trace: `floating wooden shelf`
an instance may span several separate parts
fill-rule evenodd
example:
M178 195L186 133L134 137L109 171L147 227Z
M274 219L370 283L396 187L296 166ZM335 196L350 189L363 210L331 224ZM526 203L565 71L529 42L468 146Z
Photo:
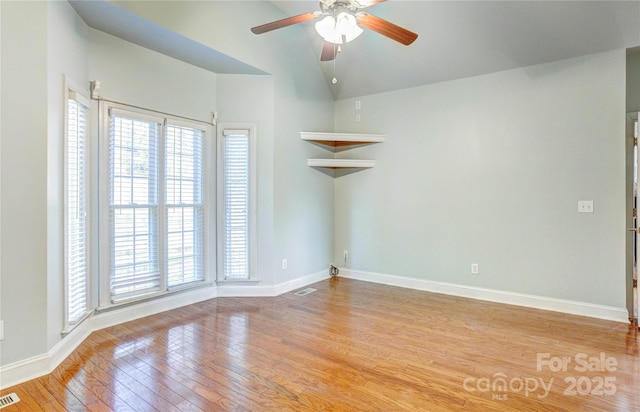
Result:
M300 132L301 139L333 147L347 146L380 143L385 141L386 136L379 134L363 134L341 133L313 132Z
M313 167L318 167L335 169L352 168L370 168L375 166L375 160L342 159L308 159L308 166Z
M342 133L312 132L300 132L301 139L311 142L323 145L335 152L337 147L347 147L345 148L384 142L386 136L379 134L364 134ZM332 169L360 169L375 167L376 160L335 158L329 158L327 159L307 159L308 166Z

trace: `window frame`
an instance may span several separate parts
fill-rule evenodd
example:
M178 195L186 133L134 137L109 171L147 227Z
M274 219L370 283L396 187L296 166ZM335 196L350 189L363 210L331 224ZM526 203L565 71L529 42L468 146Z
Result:
M257 220L257 129L256 123L234 122L219 122L217 130L217 214L218 229L217 234L218 255L217 278L217 283L256 282L260 280L257 268L258 247ZM225 164L224 139L230 131L246 132L249 142L249 169L248 173L249 183L249 193L248 228L249 232L248 239L248 276L244 278L227 278L224 270L225 252L225 227L226 223L224 170Z
M207 245L216 245L215 236L216 227L214 218L212 226L211 216L212 214L211 207L216 205L214 191L211 186L215 181L212 173L215 157L212 152L216 146L212 140L215 135L211 131L211 127L200 125L196 128L194 127L195 123L172 118L168 125L181 128L194 128L203 132L202 141L203 144L202 173L203 198L202 205L204 211L203 222L204 233L203 234L204 242L203 246L204 268L204 280L195 282L203 282L211 284L214 277L216 265L215 246L211 247ZM189 289L193 283L188 283L170 286L168 276L166 280L167 288L171 291L175 291L183 289ZM166 159L166 135L164 145L165 151L163 154ZM164 204L165 210L169 203L165 198ZM165 254L166 247L164 247L162 253ZM166 221L166 215L163 224L164 225ZM213 261L213 265L208 263ZM166 233L166 227L164 231Z
M211 219L212 207L215 203L215 191L213 187L215 180L212 175L215 147L212 140L213 134L211 126L204 123L184 120L165 114L117 103L100 101L100 118L99 181L99 205L100 269L99 282L100 286L98 310L139 302L166 295L182 290L198 288L212 284L215 275L216 259L215 253L216 247L215 227ZM156 225L158 231L157 256L160 275L160 283L157 291L133 297L113 300L111 290L111 256L110 187L110 115L112 111L125 117L156 122L160 125L157 147L158 188L157 201L159 210ZM169 283L166 258L167 236L165 225L166 221L165 174L165 161L166 153L165 146L167 125L197 129L202 131L203 160L203 181L202 194L204 206L203 243L204 279L169 287Z
M64 91L63 96L63 129L63 232L64 288L64 303L63 326L62 335L67 334L84 321L92 313L94 308L92 296L92 258L91 202L91 194L92 190L90 178L91 158L91 140L90 136L92 107L88 91L82 88L78 84L68 77L64 75L63 82ZM74 100L86 109L84 137L84 156L83 170L78 172L83 174L84 182L84 238L85 250L84 254L86 303L82 314L70 320L70 286L70 252L68 243L70 234L69 209L70 194L69 181L70 166L68 157L69 151L68 147L70 138L69 131L70 124L69 111L69 100Z

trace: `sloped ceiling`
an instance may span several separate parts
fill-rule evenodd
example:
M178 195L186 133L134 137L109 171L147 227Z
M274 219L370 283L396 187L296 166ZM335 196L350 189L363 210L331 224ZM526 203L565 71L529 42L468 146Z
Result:
M418 38L411 46L404 46L374 32L366 32L355 40L344 46L335 63L321 63L323 71L335 97L339 99L473 76L611 50L640 46L640 1L410 1L390 0L365 9L370 13L418 33ZM294 15L318 9L317 1L272 1L286 15ZM322 45L318 36L313 34L313 23L305 23L312 39L311 43L319 56ZM330 84L335 72L338 82L335 86Z
M281 28L281 32L292 31L291 37L267 33L259 35L297 45L301 42L314 50L329 88L336 100L473 76L606 51L640 46L640 1L412 1L390 0L367 8L368 12L418 33L418 38L411 46L404 46L369 30L352 42L343 46L342 51L334 62L320 62L321 40L314 30L313 21L301 24L306 36L300 36L291 28ZM106 1L70 1L89 26L215 72L262 74L260 70L174 33L174 41L157 44L154 39L167 38L166 29L132 15ZM268 1L282 11L282 18L319 9L318 0L277 1ZM267 17L262 22L246 21L246 28L273 20ZM158 30L163 31L162 36L156 35ZM339 81L332 84L333 76Z

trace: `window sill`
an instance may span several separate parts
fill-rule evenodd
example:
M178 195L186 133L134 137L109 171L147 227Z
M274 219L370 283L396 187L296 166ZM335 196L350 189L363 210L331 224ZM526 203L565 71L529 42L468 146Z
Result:
M260 282L260 279L252 278L250 279L225 279L217 280L216 283L219 284L256 284Z
M216 285L213 281L203 281L201 282L188 284L183 287L178 287L162 292L153 293L135 298L125 299L115 302L111 302L107 305L101 306L96 309L96 313L106 312L111 310L133 306L168 297L196 289L214 286Z

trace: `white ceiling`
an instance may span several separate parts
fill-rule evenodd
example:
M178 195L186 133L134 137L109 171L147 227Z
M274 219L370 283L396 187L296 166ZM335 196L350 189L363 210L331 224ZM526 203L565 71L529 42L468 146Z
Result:
M390 0L365 9L370 13L418 33L418 38L411 46L404 46L369 30L352 42L347 44L334 62L320 62L321 40L314 30L312 21L302 24L307 36L295 35L292 28L283 28L278 31L292 31L292 35L284 38L289 42L299 42L313 48L334 97L340 99L462 78L610 50L640 47L640 1L448 1ZM154 39L167 38L168 30L136 16L126 16L120 8L106 1L70 1L89 26L215 72L261 73L261 71L175 33L175 41L155 44ZM272 4L282 11L282 18L320 9L317 0L273 1ZM283 35L260 34L282 42ZM335 76L339 81L334 86L330 80ZM124 23L125 18L136 20ZM164 31L161 36L153 31Z

